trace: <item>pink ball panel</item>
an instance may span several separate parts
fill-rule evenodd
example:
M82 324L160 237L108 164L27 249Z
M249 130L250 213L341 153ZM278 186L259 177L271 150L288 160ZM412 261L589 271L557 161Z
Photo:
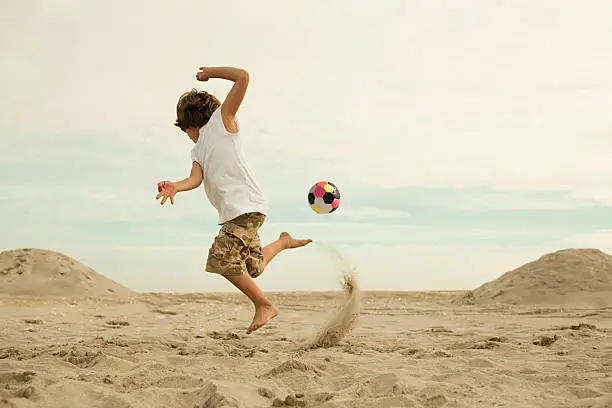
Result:
M325 190L320 186L317 186L314 191L313 193L315 197L321 197L325 194Z

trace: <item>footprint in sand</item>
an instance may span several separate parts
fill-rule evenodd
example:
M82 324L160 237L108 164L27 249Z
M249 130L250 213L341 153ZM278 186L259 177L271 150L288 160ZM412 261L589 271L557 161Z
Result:
M157 313L163 315L177 315L178 313L174 311L166 310L158 308L156 308L151 310L151 312Z
M596 398L603 396L603 394L590 388L586 387L583 387L575 386L573 387L569 387L569 391L575 396L579 399Z
M397 375L393 373L386 373L371 378L359 385L356 392L359 397L378 397L396 394L401 394L403 391L403 387L399 384Z
M32 371L23 371L21 372L12 372L0 373L0 386L3 388L9 388L25 384L30 383L36 374L36 372Z
M540 336L532 343L535 345L546 347L551 345L557 341L559 337L555 334L554 336Z
M428 408L438 408L444 406L447 402L447 398L443 395L436 395L427 398L423 401L423 405Z
M309 364L300 361L295 359L289 359L276 367L261 375L260 378L269 378L278 376L282 374L295 371L308 372L312 372L317 375L321 375L321 371Z
M232 332L231 331L227 332L213 331L211 331L206 333L207 336L213 339L218 340L231 340L233 339L238 340L242 338L238 333Z
M106 322L106 326L112 328L118 328L128 326L130 325L130 323L126 321L118 320L111 320Z
M494 367L494 365L490 360L483 358L476 358L469 360L468 363L470 367L481 368L490 368Z
M41 324L44 322L40 319L26 319L25 318L24 323L29 324L34 324L39 325L37 324Z

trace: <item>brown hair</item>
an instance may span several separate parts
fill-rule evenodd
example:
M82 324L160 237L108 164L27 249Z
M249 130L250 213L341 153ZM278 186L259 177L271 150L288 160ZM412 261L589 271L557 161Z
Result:
M207 124L214 111L220 106L219 100L214 96L204 91L200 91L194 89L181 95L177 104L177 119L174 125L184 130L191 128L199 128Z

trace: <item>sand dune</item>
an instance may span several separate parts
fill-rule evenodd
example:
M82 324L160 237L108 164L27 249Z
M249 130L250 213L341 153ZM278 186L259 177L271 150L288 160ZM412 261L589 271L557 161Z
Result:
M501 304L459 305L454 302L458 294L451 292L410 293L392 292L360 292L349 284L344 291L321 293L275 293L269 295L282 312L271 324L248 336L243 333L252 316L251 305L239 294L141 294L130 297L77 296L73 298L0 295L0 407L186 408L259 407L386 408L399 407L562 407L599 408L612 407L612 309L608 307L583 307L561 304L544 306ZM316 339L333 327L341 327L340 336L321 337L330 341L316 347L304 348L304 339ZM354 316L346 326L338 316Z
M39 249L19 249L0 252L0 294L19 295L52 296L109 296L123 297L134 295L134 292L96 272L92 269L65 255L57 252Z
M567 249L547 254L536 260L504 274L496 280L484 284L462 298L466 302L477 304L500 303L530 305L543 304L558 304L580 306L594 306L599 307L612 306L612 256L596 249Z

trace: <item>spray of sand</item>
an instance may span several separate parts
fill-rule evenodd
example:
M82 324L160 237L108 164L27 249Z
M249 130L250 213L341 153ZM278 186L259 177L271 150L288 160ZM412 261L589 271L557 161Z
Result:
M338 344L355 326L357 322L361 306L360 293L357 276L354 269L338 251L324 244L317 243L317 245L328 253L341 273L341 284L344 288L345 294L343 302L337 311L331 317L315 337L306 344L303 348L331 347Z

